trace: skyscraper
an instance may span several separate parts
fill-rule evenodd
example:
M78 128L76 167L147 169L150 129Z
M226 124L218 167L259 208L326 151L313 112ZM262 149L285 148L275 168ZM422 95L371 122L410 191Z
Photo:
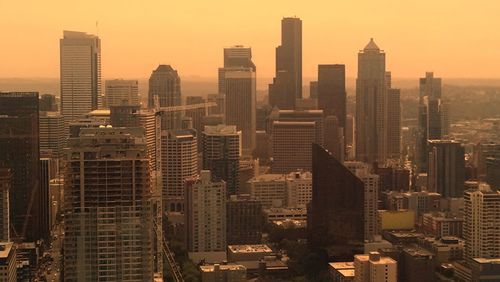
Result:
M252 60L252 55L251 48L241 45L235 45L233 46L224 48L223 53L223 59L224 63L223 68L219 68L219 72L218 83L219 94L224 95L226 91L225 82L225 72L226 68L241 68L239 67L248 68L252 68L255 73L256 67Z
M464 217L463 236L465 240L465 257L469 259L476 258L496 258L500 257L500 233L497 228L500 226L500 191L492 191L488 184L480 184L479 190L469 190L464 193Z
M302 21L298 18L294 17L282 18L281 25L282 25L281 34L281 45L276 48L276 74L272 84L269 85L269 102L272 107L277 107L281 109L295 109L295 99L302 99Z
M345 65L335 64L331 65L318 65L318 91L317 95L319 109L323 110L324 115L327 116L331 115L336 116L340 127L345 128L346 114L346 100L345 77Z
M395 159L400 159L401 155L401 112L400 93L400 89L395 89L391 88L387 90L387 152L388 158Z
M317 144L312 144L313 163L312 168L313 177L312 200L308 209L308 242L313 249L324 249L337 260L352 259L353 255L363 251L364 231L364 183L355 175L350 170L344 166L327 151Z
M11 234L21 240L32 241L41 239L46 230L43 230L40 221L40 206L41 208L39 189L40 184L39 179L40 168L39 157L39 126L38 93L34 92L18 92L0 93L0 160L4 161L4 165L10 168L12 172L12 189L10 195L10 218L13 231Z
M60 76L61 98L61 111L66 123L76 119L102 106L101 87L101 43L99 37L82 32L70 31L64 31L62 40L60 38Z
M196 130L197 136L201 136L202 132L204 128L203 119L207 114L207 109L204 107L193 109L189 109L185 110L185 116L192 119L192 128ZM201 96L186 96L186 105L201 104L206 102L205 98ZM200 137L198 140L198 148L200 152L202 149L202 140Z
M241 131L237 131L236 126L217 125L219 126L205 126L205 129L202 134L203 144L203 170L210 170L214 181L224 180L226 183L226 190L229 195L236 194L239 189L239 160L241 153Z
M39 116L39 145L41 151L50 152L53 158L63 158L63 151L65 143L65 139L67 135L67 131L65 128L63 116L58 112L50 111L52 112L44 112L40 111Z
M186 241L190 258L197 262L205 257L207 252L219 253L224 261L225 257L225 252L227 247L226 238L226 194L224 181L212 181L211 172L203 169L198 177L187 179L186 184L185 211Z
M139 105L138 82L137 80L130 80L117 79L113 80L105 80L105 93L106 107L125 105Z
M10 213L9 194L11 189L12 179L12 173L10 168L4 167L0 165L0 242L10 242Z
M262 237L262 206L260 201L253 199L247 194L243 194L241 195L231 195L227 202L227 207L226 211L227 217L227 244L230 245L255 244L260 244Z
M80 136L69 140L69 152L67 156L67 168L65 174L65 234L63 246L64 250L64 279L74 281L97 281L101 280L124 281L136 281L153 280L155 258L158 254L154 250L156 233L161 231L161 223L155 222L153 208L155 200L151 184L149 164L143 128L107 128L86 128L81 130Z
M387 132L386 99L385 66L385 54L372 39L358 54L358 74L356 84L356 159L368 163L372 163L377 160L380 163L385 163L386 159L386 136Z
M435 78L433 72L426 72L425 77L419 79L419 96L421 99L426 96L438 99L441 99L441 97L442 87L441 89L442 82L441 78Z
M449 198L457 198L462 196L464 191L465 157L464 148L460 142L449 140L429 140L428 143L429 150L428 171L428 191L440 193L442 197Z
M176 70L175 70L169 65L159 65L152 73L149 80L148 104L148 108L152 109L156 107L168 107L181 105L181 91L180 78ZM181 112L164 112L162 115L162 130L180 129ZM155 105L156 101L157 98L158 105Z
M191 129L189 130L184 130L162 131L161 136L161 166L163 182L163 187L162 198L164 205L164 210L169 211L182 212L183 208L185 191L185 180L191 178L196 177L198 173L197 136L195 131Z
M226 89L225 94L226 124L231 125L236 125L238 131L242 131L241 138L243 154L250 155L255 147L256 115L256 76L255 71L251 68L225 68L225 85Z

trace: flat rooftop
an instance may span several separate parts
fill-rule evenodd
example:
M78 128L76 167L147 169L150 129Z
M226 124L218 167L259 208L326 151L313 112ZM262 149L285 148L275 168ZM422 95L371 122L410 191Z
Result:
M229 245L228 248L230 252L235 253L260 253L264 252L268 253L272 253L272 249L268 246L264 244L258 244L254 245Z
M214 271L217 265L218 266L220 270L242 270L242 271L246 270L246 267L242 265L236 264L215 264L213 265L204 265L200 266L200 271L203 272L214 272Z

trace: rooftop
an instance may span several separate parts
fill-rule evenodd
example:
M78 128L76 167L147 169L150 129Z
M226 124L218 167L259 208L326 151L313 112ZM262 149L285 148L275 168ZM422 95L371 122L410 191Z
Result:
M6 258L10 255L8 254L10 253L14 243L12 242L0 242L0 258Z
M262 253L260 252L272 253L272 249L268 246L264 244L257 244L255 245L229 245L228 248L230 252L235 253Z
M247 269L242 265L236 264L215 264L213 265L204 265L200 266L201 273L202 272L214 272L215 269L218 268L221 270L241 270L243 271Z

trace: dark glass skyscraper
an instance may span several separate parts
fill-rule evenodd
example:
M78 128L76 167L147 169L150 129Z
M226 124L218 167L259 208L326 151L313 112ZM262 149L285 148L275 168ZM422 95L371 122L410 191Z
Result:
M39 150L39 126L38 122L39 114L38 110L39 108L38 93L34 92L12 92L10 93L0 93L0 158L12 172L12 189L10 195L10 212L11 224L13 228L12 237L17 239L31 241L40 239L47 230L43 230L44 226L41 223L40 213L41 204L39 174L40 173Z
M157 99L160 107L181 106L181 97L180 78L176 70L175 70L169 65L159 65L157 69L153 71L150 77L149 82L148 105L150 109L155 107L155 99ZM178 112L166 112L162 114L162 130L180 129L181 112L177 111Z
M272 84L269 85L269 101L272 107L276 106L281 109L294 109L295 105L295 99L302 99L302 21L298 18L290 17L282 19L282 24L281 45L276 48L276 74Z
M325 116L333 115L336 116L339 123L339 126L345 128L346 112L346 100L345 77L345 65L337 64L332 64L330 65L318 65L318 88L317 90L318 108L322 110Z
M351 259L354 254L363 252L364 230L364 183L326 150L317 144L312 144L312 169L313 173L312 190L312 200L308 210L308 242L313 249L325 249L334 260Z

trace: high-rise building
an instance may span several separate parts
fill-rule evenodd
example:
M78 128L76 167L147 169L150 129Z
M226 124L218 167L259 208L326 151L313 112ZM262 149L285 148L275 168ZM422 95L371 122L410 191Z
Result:
M272 127L272 162L271 169L273 173L287 173L301 169L309 171L311 170L311 145L316 142L316 123L312 122L274 121Z
M395 159L401 159L401 110L400 93L400 89L389 88L387 91L387 152L388 158Z
M464 148L460 142L449 140L429 140L428 143L429 150L428 173L428 191L440 193L442 197L449 198L457 198L463 196L464 187L465 161Z
M500 191L492 191L488 184L481 183L478 190L469 190L464 193L464 217L463 236L465 240L465 257L469 259L478 258L496 258L500 257L500 232L498 232L498 226L500 226Z
M10 242L10 212L9 195L12 185L11 186L12 180L12 173L10 168L0 166L0 242Z
M212 181L212 179L210 171L202 170L199 177L191 178L186 180L185 208L186 245L191 259L198 261L204 257L207 253L218 253L225 258L225 254L227 246L226 239L226 194L224 181Z
M41 230L43 230L42 237L46 242L50 241L50 232L51 228L50 219L50 202L49 191L50 181L55 178L57 174L59 174L58 160L56 159L42 157L40 160L39 199L40 203L39 214Z
M157 107L162 107L181 106L181 85L180 78L176 70L175 70L169 65L159 65L152 73L149 80L148 107L150 109ZM162 130L180 129L181 111L176 112L166 112L162 113Z
M324 147L336 157L339 161L343 162L345 157L344 136L344 128L340 127L339 121L336 116L333 115L325 117L324 122Z
M339 123L339 127L345 128L346 116L346 100L345 77L345 65L335 64L330 65L318 65L318 105L319 109L323 110L324 115L328 116L332 115L336 117Z
M309 89L310 93L310 99L317 99L318 97L318 81L310 81Z
M242 194L240 195L231 195L227 202L227 207L226 211L227 217L227 244L230 245L255 244L260 244L262 237L262 229L263 225L262 218L262 206L260 201L251 198L251 196L247 194Z
M41 151L50 152L53 158L63 158L63 151L65 143L65 139L67 135L67 131L65 127L63 116L58 112L46 112L40 111L39 116L39 145Z
M185 185L185 180L198 176L198 167L197 138L196 133L193 129L187 130L162 131L161 136L161 166L163 182L163 188L162 197L165 211L170 211L183 212Z
M114 80L105 80L105 93L106 107L118 106L127 105L131 106L136 105L140 105L139 99L138 88L138 80L130 80L116 79Z
M0 158L4 163L4 165L10 168L13 176L12 178L10 198L10 219L13 230L11 234L21 240L32 241L40 239L45 231L42 228L39 217L41 204L39 200L39 175L40 171L39 154L39 126L38 93L34 92L12 92L0 93Z
M364 190L365 190L363 181L354 174L327 151L317 144L313 144L312 149L313 153L312 170L313 177L312 184L312 199L308 209L308 242L312 248L317 248L326 250L329 254L337 260L351 260L354 254L358 254L363 252L363 244L365 235L364 228L365 224L364 213Z
M495 190L500 190L500 158L490 157L486 159L486 174L485 181Z
M276 73L272 84L269 85L269 102L272 107L277 107L280 109L295 109L295 99L302 99L302 21L298 18L294 17L282 18L281 25L282 25L281 34L281 45L276 48Z
M284 174L262 174L254 177L247 182L249 187L249 193L252 198L258 200L261 204L263 208L270 208L274 205L281 206L285 205L286 201L287 193L287 187L286 178Z
M256 75L254 69L250 68L225 68L225 106L226 112L225 116L226 124L231 125L236 125L238 131L242 132L241 141L244 155L245 154L250 156L255 147L256 115Z
M374 241L375 236L379 234L378 213L378 206L379 184L379 176L371 173L370 169L368 164L360 162L345 162L344 165L347 168L359 178L364 184L364 209L363 207L364 215L364 235L365 241Z
M386 102L385 63L385 52L381 50L372 39L358 54L358 74L356 84L356 159L368 163L372 163L376 161L380 163L385 163L386 159L386 147L387 121Z
M63 244L64 252L64 279L74 281L98 281L102 279L116 281L137 281L152 280L155 269L155 258L158 254L154 249L156 234L161 231L161 222L156 222L153 206L157 200L151 184L151 177L143 128L108 128L83 128L79 137L70 138L65 177L65 235Z
M64 31L62 40L60 38L60 75L61 97L61 111L66 123L81 117L83 115L102 106L101 87L101 43L99 37L82 32L68 31Z
M47 94L42 94L39 100L39 111L48 111L52 112L53 111L58 111L57 100L56 102L56 97L55 95Z
M226 183L226 190L229 196L237 193L239 189L239 161L241 149L241 131L237 131L236 126L217 125L219 126L206 126L202 134L203 150L203 162L202 166L204 170L210 170L214 181L224 180Z
M16 259L17 257L16 244L12 242L0 242L0 274L2 281L9 282L13 282L17 281L17 263Z
M397 282L397 262L389 257L385 257L381 256L379 252L371 252L368 254L356 255L354 259L355 277L354 282Z
M226 68L252 68L255 73L256 67L252 60L252 55L251 48L241 45L235 45L233 46L224 48L223 53L223 68L219 68L218 75L218 84L219 94L224 95L226 91L225 80L225 74Z
M267 119L268 124L266 130L268 134L273 135L273 121L299 122L315 122L315 143L322 145L324 144L324 115L322 110L285 110L273 109L269 115Z
M185 117L191 118L192 124L192 128L196 130L197 136L201 136L202 132L204 129L203 119L207 114L207 109L204 107L200 107L198 108L185 110ZM201 96L186 96L186 105L201 104L206 102L205 98ZM198 140L198 150L202 152L202 140L200 137Z
M442 90L441 86L442 82L442 78L435 78L433 72L426 72L425 77L419 79L419 97L422 98L426 96L438 99L441 99L441 94Z

